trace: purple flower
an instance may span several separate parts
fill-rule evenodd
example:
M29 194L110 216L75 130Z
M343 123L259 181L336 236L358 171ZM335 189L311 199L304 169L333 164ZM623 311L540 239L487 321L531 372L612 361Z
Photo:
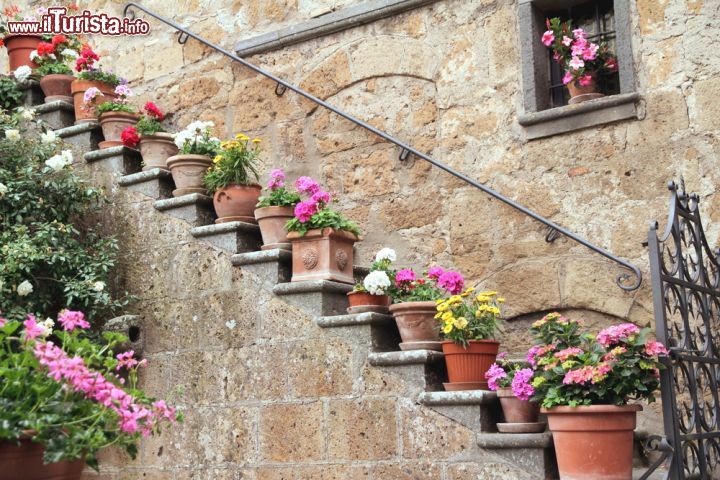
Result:
M514 378L511 383L511 386L514 396L519 399L525 401L529 400L531 396L535 393L533 386L529 383L533 376L533 370L529 368L525 368L515 372Z
M305 176L301 176L296 180L295 185L298 191L306 194L311 196L320 190L320 186L316 181L309 177Z
M446 290L450 293L454 295L459 294L463 290L464 284L464 278L459 273L451 271L447 271L440 275L438 279L438 285Z
M502 367L496 364L494 364L485 372L484 376L488 381L488 387L492 390L496 390L500 387L497 382L503 378L507 378L507 374Z
M294 213L295 217L302 223L308 222L317 211L317 203L310 201L304 201L299 203L295 206Z
M436 266L432 267L428 270L428 277L432 279L437 279L445 272L443 268Z
M409 269L405 269L398 271L395 278L396 282L396 286L401 287L403 283L408 283L416 280L416 276L413 270Z

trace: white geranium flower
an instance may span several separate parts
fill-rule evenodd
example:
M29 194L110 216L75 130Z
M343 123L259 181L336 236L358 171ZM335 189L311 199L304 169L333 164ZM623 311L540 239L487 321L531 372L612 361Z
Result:
M21 82L27 80L32 73L32 69L28 66L27 65L23 65L19 67L14 71L14 76L17 80Z
M9 130L5 130L5 135L8 140L15 141L20 139L20 134L19 130L15 129L7 129Z
M0 184L0 198L1 198L7 193L9 189L8 188L5 184L1 183Z
M25 280L17 286L16 290L19 296L26 296L33 292L34 289L32 285L29 281Z
M16 109L16 110L22 119L27 120L31 120L35 117L36 113L34 109L30 108L20 107Z
M93 290L97 292L102 292L105 288L106 284L104 282L100 281L93 283Z
M383 248L376 254L375 259L376 262L387 260L390 262L395 262L397 259L396 253L393 249L389 248Z
M32 61L36 60L39 56L37 50L33 50L29 55L30 60Z
M79 57L78 52L72 49L66 48L61 53L62 56L66 58L72 59L76 59Z
M363 282L363 285L366 291L372 295L384 295L389 287L391 286L391 282L386 272L380 270L371 272L366 276Z
M53 130L48 130L44 133L40 133L41 141L44 144L49 144L53 143L57 140L57 136Z

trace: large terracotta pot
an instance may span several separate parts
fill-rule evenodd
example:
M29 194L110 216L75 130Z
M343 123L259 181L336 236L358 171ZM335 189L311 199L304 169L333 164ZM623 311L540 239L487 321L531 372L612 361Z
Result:
M567 86L571 99L567 102L570 104L575 104L605 96L603 94L598 92L598 87L594 79L593 80L590 85L584 86L580 85L577 81L573 81L567 84Z
M262 188L259 184L240 185L231 184L216 191L213 197L214 207L218 217L215 223L221 223L239 221L249 223L257 223L254 214L255 206L258 202Z
M549 427L552 432L561 480L631 480L633 461L633 432L636 426L636 412L643 410L640 405L615 406L611 405L591 405L593 406L544 408L540 411L547 414Z
M292 282L316 280L328 280L343 283L354 284L353 267L353 244L360 240L355 234L344 231L337 231L331 228L309 230L303 237L297 232L289 232L288 237L292 245Z
M287 237L287 232L285 228L286 223L294 217L294 208L287 206L283 207L275 206L256 208L254 214L260 229L263 242L262 250L280 249L291 250L291 245Z
M434 317L437 312L436 307L436 302L432 301L416 301L392 304L389 308L395 319L402 341L399 346L403 350L429 349L441 351L442 348L439 336L439 325L437 321Z
M176 197L193 193L199 193L205 195L208 193L203 184L203 178L208 169L212 164L212 160L209 156L192 154L180 154L167 158L167 165L172 175L176 188L172 193Z
M500 343L493 340L469 340L466 347L451 341L442 341L442 347L448 372L449 383L444 384L446 390L488 390L488 381L485 377L485 373L496 360Z
M159 168L168 171L167 160L170 157L178 154L178 148L173 139L172 134L162 132L158 132L153 135L142 135L140 138L139 148L143 159L143 171Z
M98 144L99 148L104 149L123 145L121 138L122 131L129 126L133 126L137 123L139 116L133 113L111 111L103 113L99 116L99 120L105 140Z
M84 461L80 460L72 462L61 462L45 465L43 463L44 446L27 440L22 440L19 445L13 442L4 441L0 442L0 472L3 480L80 480L84 466Z
M71 84L71 95L72 93L75 112L75 124L93 121L95 120L95 107L92 105L85 105L83 98L86 91L92 87L96 87L101 91L101 95L96 98L94 105L98 105L107 101L111 101L116 97L113 86L103 82L79 79L75 79Z
M71 85L75 78L71 75L61 74L50 74L43 76L40 80L40 86L45 96L44 103L50 103L54 101L65 101L71 103L73 100L71 92Z
M353 313L374 312L384 314L388 314L391 301L390 297L387 295L374 295L364 291L352 291L347 293L349 304L348 313Z
M21 34L9 34L4 37L4 42L8 52L9 58L9 67L10 71L14 71L19 67L25 65L34 69L38 67L36 63L30 60L30 55L32 51L36 50L38 45L42 40L41 36L37 35Z

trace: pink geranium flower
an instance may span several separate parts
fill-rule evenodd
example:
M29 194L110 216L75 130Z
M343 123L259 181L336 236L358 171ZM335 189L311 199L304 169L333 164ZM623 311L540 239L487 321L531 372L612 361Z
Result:
M30 340L33 340L45 333L45 328L38 324L35 315L29 314L23 324L25 328L25 337Z
M443 268L438 266L433 266L435 267L431 267L428 271L428 277L432 279L437 279L445 272Z
M462 290L464 286L464 279L460 273L452 271L448 271L440 275L438 279L438 285L446 290L450 293L454 295L459 294Z
M284 174L283 170L279 169L273 169L270 174L270 179L267 185L269 189L274 190L284 187L285 174Z
M401 287L403 283L409 283L416 280L416 276L413 270L409 269L403 269L398 271L395 278L396 282L396 286Z
M83 312L77 311L71 311L66 309L61 312L58 317L58 321L63 327L64 331L71 331L78 327L85 329L90 328L90 324L86 321Z
M309 177L305 176L301 176L296 180L295 185L298 191L305 194L310 195L314 194L320 190L320 186L316 181Z
M528 368L524 368L515 372L511 385L514 396L520 400L527 401L534 395L535 391L534 387L530 383L534 373L532 369Z
M295 206L294 213L299 222L304 223L310 221L313 215L318 212L318 206L316 202L310 201L302 201Z

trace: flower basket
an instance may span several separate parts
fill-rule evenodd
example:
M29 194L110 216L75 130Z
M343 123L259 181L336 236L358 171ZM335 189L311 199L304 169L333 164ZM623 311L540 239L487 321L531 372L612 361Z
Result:
M297 232L289 232L288 237L292 245L292 282L319 280L327 280L350 284L354 284L353 267L353 244L359 240L358 236L350 232L328 228L308 230L305 235L301 235Z
M540 410L547 415L550 429L552 433L561 480L627 480L632 478L633 454L633 432L636 426L636 412L643 410L640 405L615 406L611 405L594 405L590 406L571 407L561 406Z
M180 154L167 158L167 165L171 172L176 188L172 193L175 197L193 193L207 194L207 190L203 185L203 178L208 168L212 165L212 161L210 157L206 155L188 154Z
M347 311L351 314L368 312L372 312L384 314L388 314L391 300L388 295L374 295L364 291L352 291L347 293L349 304Z
M402 341L399 345L402 350L407 350L426 349L440 351L442 350L439 334L439 326L434 317L436 313L436 302L432 301L412 301L393 304L388 308L395 318Z
M282 249L287 250L291 250L291 245L288 239L285 227L286 223L293 218L293 207L287 206L270 206L255 209L254 214L256 220L259 226L263 242L262 250Z
M94 80L89 80L75 79L71 84L71 92L73 99L75 114L75 124L86 122L90 122L95 120L95 107L90 105L86 105L83 98L86 91L92 87L99 89L101 94L96 97L95 101L95 105L99 105L105 102L112 101L116 96L114 90L114 86L106 83Z
M2 480L79 480L85 465L84 461L80 460L72 462L63 461L45 465L43 462L44 446L27 440L22 440L18 443L6 441L0 442L0 469L3 473Z
M446 390L450 391L465 390L488 390L488 381L485 377L485 373L495 361L499 350L499 342L492 340L469 340L467 346L450 341L442 341L442 348L447 366L449 382L443 384Z
M111 111L100 114L99 120L105 140L98 144L100 149L110 148L123 145L121 138L121 133L126 127L135 125L139 117L137 114L118 111Z
M163 132L158 132L152 135L142 135L140 138L139 147L143 160L143 171L151 170L157 168L168 170L167 159L178 154L178 148L174 142L171 134Z
M223 223L237 221L255 224L254 210L260 196L262 187L258 184L241 185L231 184L227 186L219 189L214 193L213 198L214 207L218 217L214 223Z
M74 80L73 75L61 74L49 74L44 76L40 80L40 86L45 96L44 103L50 103L56 101L64 101L72 104L73 99L71 91L71 85Z
M34 69L39 66L30 59L30 55L37 47L42 40L42 36L27 34L10 34L5 36L3 40L8 52L9 60L9 70L13 71L22 66L28 66Z

